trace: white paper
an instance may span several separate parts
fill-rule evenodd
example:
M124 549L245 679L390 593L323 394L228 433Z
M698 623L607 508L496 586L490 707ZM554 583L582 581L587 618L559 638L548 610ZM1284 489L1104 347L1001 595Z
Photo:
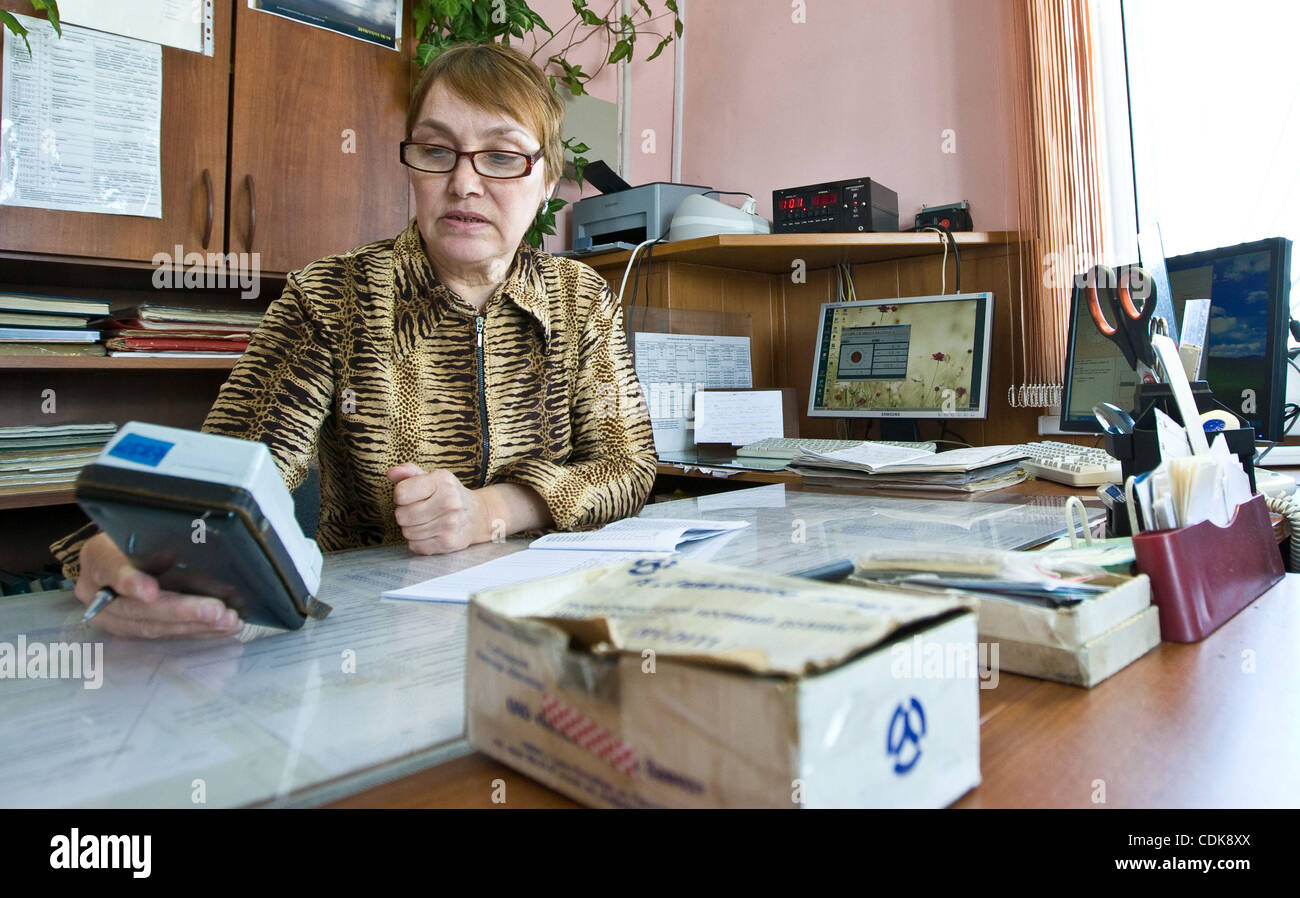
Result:
M59 0L60 18L64 24L71 23L102 31L194 52L203 51L203 22L205 6L210 9L212 0L133 0L129 3L109 2L102 0Z
M647 554L642 552L628 552L528 549L454 573L434 578L400 589L384 591L383 598L407 601L446 603L467 603L471 594L479 591L614 563Z
M1191 454L1186 431L1171 418L1160 409L1155 408L1155 415L1157 439L1161 459L1165 461L1185 457Z
M636 373L646 395L656 448L660 452L682 451L692 445L691 431L693 427L695 392L700 389L735 389L753 387L749 337L739 337L636 332L633 336Z
M162 82L161 47L153 44L67 25L60 40L45 21L18 16L28 30L32 48L30 56L21 41L4 41L2 100L0 104L0 203L14 206L161 218L160 127Z
M598 530L590 531L550 533L530 543L530 549L562 550L573 549L632 552L674 552L679 544L708 538L747 527L749 522L732 520L723 521L651 518L626 518L612 523Z
M695 443L728 443L735 446L742 446L767 438L784 436L784 422L781 391L754 391L732 392L700 391L695 394Z

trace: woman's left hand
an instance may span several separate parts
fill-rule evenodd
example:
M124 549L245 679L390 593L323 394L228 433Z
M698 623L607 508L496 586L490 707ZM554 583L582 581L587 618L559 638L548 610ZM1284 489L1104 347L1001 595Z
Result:
M490 540L493 535L487 504L480 492L468 489L448 470L437 470L427 473L414 463L407 463L388 469L387 476L394 484L395 518L412 552L428 555L453 552L473 544Z

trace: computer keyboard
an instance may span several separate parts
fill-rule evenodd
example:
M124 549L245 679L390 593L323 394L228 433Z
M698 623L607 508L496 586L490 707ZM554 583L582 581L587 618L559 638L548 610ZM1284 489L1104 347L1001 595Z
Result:
M804 448L814 452L824 453L859 447L866 444L918 449L933 452L936 448L936 442L875 441L803 438L768 438L741 447L735 451L736 456L743 457L792 460Z
M1017 448L1031 455L1019 463L1026 472L1038 478L1076 487L1095 486L1110 482L1119 482L1122 478L1120 462L1101 449L1054 441L1024 443Z

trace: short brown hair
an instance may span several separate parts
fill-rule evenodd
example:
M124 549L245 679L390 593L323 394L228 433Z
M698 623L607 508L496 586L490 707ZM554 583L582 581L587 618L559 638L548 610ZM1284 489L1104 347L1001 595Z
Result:
M483 44L457 44L445 50L426 67L411 97L406 122L406 139L410 138L425 99L435 83L443 82L447 88L474 106L503 113L529 128L539 137L543 154L546 181L558 180L563 173L563 158L562 132L564 108L544 72L522 52L496 43Z

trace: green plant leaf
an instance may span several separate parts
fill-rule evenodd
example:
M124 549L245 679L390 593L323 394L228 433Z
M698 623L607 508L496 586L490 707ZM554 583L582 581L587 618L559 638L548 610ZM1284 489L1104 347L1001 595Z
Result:
M587 158L580 156L575 156L573 160L574 170L574 180L580 187L583 181L585 169L589 162Z
M61 38L61 27L60 16L56 0L31 0L34 9L40 11L46 11L50 22L54 29L57 35Z
M6 28L16 35L22 38L30 56L31 52L30 44L27 35L27 29L10 13L0 9L0 22L3 22Z
M653 11L645 0L637 0L638 3L645 11L649 16L653 16Z
M417 39L421 38L424 34L433 18L434 12L432 4L429 0L417 0L412 10L412 13L415 25L415 31Z
M673 39L672 34L663 38L658 44L655 49L646 59L646 61L654 60Z
M572 152L576 154L580 154L589 151L589 146L580 141L576 141L572 138L564 140L564 146Z
M620 39L615 45L609 56L608 63L614 64L623 59L631 57L632 47L629 41Z

